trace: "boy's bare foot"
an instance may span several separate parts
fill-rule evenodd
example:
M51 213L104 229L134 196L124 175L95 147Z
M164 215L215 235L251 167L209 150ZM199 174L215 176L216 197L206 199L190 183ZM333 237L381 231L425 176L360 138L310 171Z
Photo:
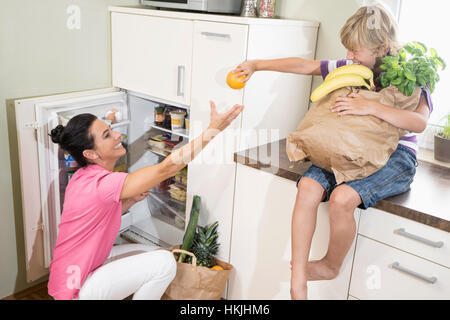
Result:
M325 259L320 259L322 260L318 260L308 261L306 270L307 276L307 280L309 281L320 280L329 280L333 279L338 275L339 271L335 268L331 267Z
M306 283L304 286L294 287L296 288L291 287L290 294L291 292L291 300L307 300L307 288Z

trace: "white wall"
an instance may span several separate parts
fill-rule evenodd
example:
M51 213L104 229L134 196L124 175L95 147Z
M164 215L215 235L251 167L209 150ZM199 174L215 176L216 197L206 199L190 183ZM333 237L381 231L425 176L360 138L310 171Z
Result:
M24 289L30 285L26 283L23 231L20 194L20 188L14 118L14 110L10 105L11 99L107 87L111 86L110 35L107 7L111 5L137 5L139 0L0 0L0 7L0 208L0 298L7 296ZM66 26L69 15L66 11L69 5L77 5L80 9L81 24L80 29L70 30Z

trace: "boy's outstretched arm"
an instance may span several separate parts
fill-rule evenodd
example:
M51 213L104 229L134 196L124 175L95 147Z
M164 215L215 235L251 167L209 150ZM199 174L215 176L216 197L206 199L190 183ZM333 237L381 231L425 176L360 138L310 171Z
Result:
M274 71L286 73L292 73L306 75L321 75L320 60L312 60L296 57L289 58L285 58L268 60L251 60L245 61L236 67L233 71L238 76L245 75L246 77L242 82L246 82L252 75L255 71Z

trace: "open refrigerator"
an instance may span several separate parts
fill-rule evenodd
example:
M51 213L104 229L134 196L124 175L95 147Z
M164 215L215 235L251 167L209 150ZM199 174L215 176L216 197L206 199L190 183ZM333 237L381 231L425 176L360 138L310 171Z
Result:
M159 163L176 148L180 147L189 141L189 130L184 127L172 130L166 118L170 110L176 110L186 114L186 126L189 122L189 107L170 103L137 93L113 88L98 90L19 100L15 101L24 218L27 264L35 270L26 270L29 282L42 276L52 259L52 253L58 233L58 227L63 210L65 189L77 167L76 163L56 144L52 142L48 133L59 124L65 125L73 116L83 113L91 113L102 119L111 110L121 112L120 120L114 123L104 120L110 124L112 129L121 133L121 140L128 153L117 162L114 171L134 172L142 167ZM187 166L175 176L154 187L146 199L135 204L123 215L119 236L131 242L150 244L166 247L182 243L186 222ZM158 117L164 108L164 122Z

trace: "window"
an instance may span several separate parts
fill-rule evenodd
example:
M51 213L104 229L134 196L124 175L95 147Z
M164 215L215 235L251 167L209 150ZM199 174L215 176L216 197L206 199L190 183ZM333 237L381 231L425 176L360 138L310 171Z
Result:
M438 53L446 62L450 66L450 42L446 40L446 33L450 28L450 20L448 17L448 3L444 0L429 0L425 2L422 0L407 0L402 2L399 20L400 36L403 41L419 41L424 43L429 48L431 47L436 49ZM440 77L440 81L436 84L436 88L432 95L434 109L431 115L428 124L438 124L443 117L450 112L450 93L448 89L450 86L450 67L439 73Z
M399 24L400 32L400 39L402 42L417 41L424 43L429 48L435 48L440 56L444 59L448 66L446 70L439 72L440 80L432 94L432 100L434 109L429 119L427 129L422 134L418 135L418 143L420 148L434 149L434 134L439 131L442 123L441 121L444 116L450 113L450 91L445 89L450 87L450 42L445 40L445 34L446 30L450 30L450 18L448 20L447 1L443 0L429 0L425 2L422 0L363 0L362 5L368 5L379 2L385 6L396 18Z

